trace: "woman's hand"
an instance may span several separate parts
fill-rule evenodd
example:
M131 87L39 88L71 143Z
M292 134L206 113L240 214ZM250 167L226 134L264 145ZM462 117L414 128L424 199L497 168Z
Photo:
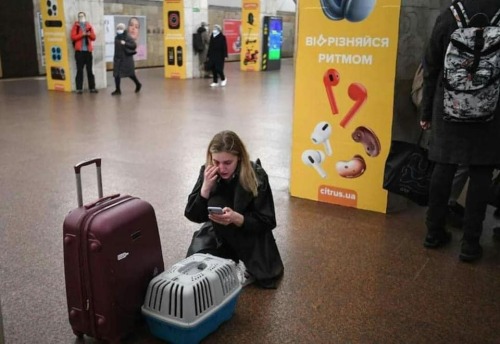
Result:
M209 165L205 168L204 175L204 180L201 189L200 193L203 198L208 199L211 191L212 191L216 184L218 177L218 167L217 167L213 165Z
M125 45L126 42L123 40L122 40L119 42L123 45Z
M244 220L244 216L228 207L224 207L226 208L223 208L223 214L221 214L209 213L209 219L219 224L227 226L228 225L233 224L237 226L237 227L241 227L243 224Z

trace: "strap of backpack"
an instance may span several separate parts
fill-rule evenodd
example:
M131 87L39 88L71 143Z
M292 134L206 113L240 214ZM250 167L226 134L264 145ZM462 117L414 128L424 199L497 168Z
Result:
M461 2L459 1L455 1L450 7L450 9L456 21L459 28L464 28L468 27L469 21L469 19Z
M491 21L491 25L494 26L498 26L500 21L500 7L499 9L496 13Z

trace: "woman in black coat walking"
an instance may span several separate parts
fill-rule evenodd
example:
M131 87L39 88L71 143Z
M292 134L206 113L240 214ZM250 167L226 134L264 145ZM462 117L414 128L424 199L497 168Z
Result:
M212 87L218 86L218 78L220 75L221 81L221 86L225 86L227 84L227 80L224 74L224 64L225 60L228 56L227 49L227 44L226 39L221 30L220 25L215 24L210 39L207 57L211 66L212 71L213 75L213 82L209 85Z
M138 93L141 89L142 85L137 78L135 74L135 64L133 58L136 52L137 45L134 39L128 35L125 24L119 23L116 29L117 34L115 38L115 46L113 64L113 74L115 81L115 90L111 95L120 95L121 93L120 82L122 77L128 77L132 79L136 85L135 92Z

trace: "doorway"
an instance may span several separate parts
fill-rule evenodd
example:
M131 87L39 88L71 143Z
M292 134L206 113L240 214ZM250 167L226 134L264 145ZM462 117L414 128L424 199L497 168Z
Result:
M34 76L39 75L38 68L37 49L36 45L33 0L19 0L15 1L0 1L0 78L10 78Z

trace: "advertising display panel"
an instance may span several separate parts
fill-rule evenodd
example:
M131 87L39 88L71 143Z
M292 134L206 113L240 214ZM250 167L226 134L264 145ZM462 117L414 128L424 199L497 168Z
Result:
M281 65L281 49L283 38L283 25L281 17L265 16L263 24L263 36L262 59L262 70L276 70L280 69Z
M223 32L226 38L228 55L236 54L240 54L241 50L241 20L228 19L224 19L223 24Z
M261 54L260 50L261 42L260 35L261 37L260 10L260 1L254 0L243 0L242 5L242 18L241 31L242 35L241 42L241 48L240 69L243 71L259 71L261 63Z
M64 13L63 0L48 0L40 2L42 21L45 57L45 64L47 76L47 85L49 90L64 91L71 92L71 78L69 65L68 46L68 39L69 31L67 33Z
M299 5L297 48L295 67L295 87L291 177L290 191L293 196L335 204L386 213L387 203L387 191L382 188L385 163L390 148L393 111L395 76L401 0L360 0L342 1L343 6L336 6L337 2L325 0L300 0Z
M165 0L163 8L164 10L164 32L165 65L165 78L172 78L185 79L187 74L186 69L186 59L185 57L187 52L186 47L184 23L184 4L183 0Z
M147 36L146 25L147 21L145 16L136 16L114 15L105 15L104 18L105 44L105 62L113 62L114 52L114 42L116 34L116 30L115 29L117 24L122 23L126 25L128 34L136 41L137 46L136 53L133 58L137 61L140 60L147 60Z

